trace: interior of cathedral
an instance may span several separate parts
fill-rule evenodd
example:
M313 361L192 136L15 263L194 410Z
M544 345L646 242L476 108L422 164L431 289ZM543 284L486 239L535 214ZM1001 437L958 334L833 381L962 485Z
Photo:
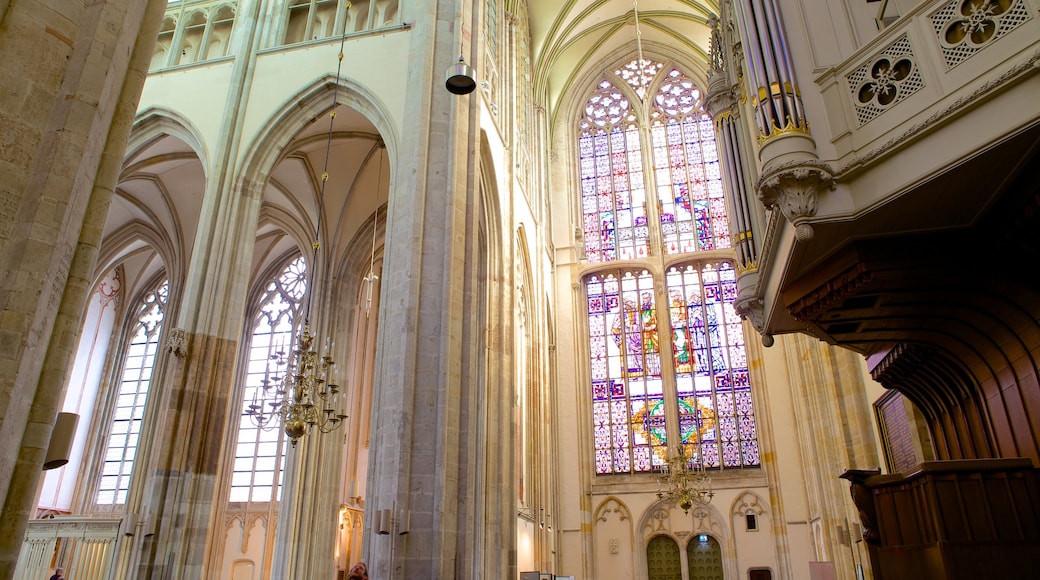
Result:
M88 2L0 1L0 580L48 578L174 580L345 580L359 561L373 580L866 580L1040 577L1040 16L1040 0L101 0Z

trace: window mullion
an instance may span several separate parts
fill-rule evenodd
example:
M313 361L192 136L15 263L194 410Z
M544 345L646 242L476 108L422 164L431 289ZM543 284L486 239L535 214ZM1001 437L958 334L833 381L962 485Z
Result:
M660 224L661 207L658 192L658 184L656 178L656 166L654 161L653 142L652 133L649 121L649 112L640 100L635 102L641 103L637 111L643 167L644 187L647 209L647 222L649 227L648 254L660 256L664 255Z
M318 0L310 0L308 10L308 15L305 27L304 35L302 41L308 41L313 39L314 26L317 16L317 6Z
M666 282L666 278L663 274L655 279L655 294L658 306L663 304L663 308L658 307L658 335L660 355L662 359L661 370L664 403L666 411L666 454L670 452L677 444L681 444L682 440L679 410L674 356L672 315ZM660 323L662 319L667 320L665 324Z

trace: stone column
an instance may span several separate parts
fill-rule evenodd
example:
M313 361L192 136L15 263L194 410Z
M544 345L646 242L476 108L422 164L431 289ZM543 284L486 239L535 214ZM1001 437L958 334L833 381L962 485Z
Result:
M842 545L837 528L858 519L858 512L848 493L848 486L838 477L848 469L876 468L880 462L874 442L872 426L873 409L866 395L866 373L862 357L853 351L827 345L810 336L797 334L784 336L780 346L786 359L799 446L803 461L804 476L811 520L819 520L820 527L814 539L822 560L835 561L839 580L855 579L853 556L848 546ZM865 564L862 551L855 556L857 562Z
M127 504L140 505L138 518L156 527L145 547L136 575L140 578L210 578L210 530L223 529L220 506L225 499L215 497L222 450L228 428L229 398L233 390L235 364L243 328L244 303L263 181L240 176L239 149L242 138L242 122L251 84L260 29L258 18L265 0L245 0L239 3L229 54L235 55L220 136L209 162L203 205L176 317L169 323L183 333L186 346L150 397L149 408L162 411L152 416L155 436L139 452L138 464Z
M0 579L12 576L41 474L42 464L68 375L104 221L165 5L165 1L136 2L113 0L80 5L48 5L32 2L0 4L0 85L5 87L0 106L0 248L0 496L3 502L0 538Z
M375 382L373 439L369 475L365 551L372 578L478 578L475 561L481 554L468 551L460 556L461 532L480 533L485 524L472 503L474 478L482 478L479 465L466 462L485 459L466 450L481 434L469 431L477 396L472 371L463 361L481 356L483 338L472 334L475 330L468 306L483 301L480 287L467 286L474 281L470 260L479 259L481 250L474 226L476 153L480 149L476 122L478 95L456 96L445 90L443 72L458 59L461 42L466 61L475 64L477 52L470 41L478 3L467 0L437 0L409 5L412 27L405 114L410 123L401 138L395 181L390 197ZM376 536L376 513L384 508L410 511L410 534Z

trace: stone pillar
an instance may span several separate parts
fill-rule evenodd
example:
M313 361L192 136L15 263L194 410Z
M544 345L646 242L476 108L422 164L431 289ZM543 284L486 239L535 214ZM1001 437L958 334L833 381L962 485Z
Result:
M0 85L5 87L0 106L0 253L0 491L3 504L0 538L0 578L12 577L41 473L42 464L67 379L107 209L166 2L113 0L80 5L27 2L0 4Z
M229 54L235 55L221 129L207 172L206 192L175 322L170 323L184 333L186 350L161 381L148 407L163 410L153 423L156 436L140 451L139 466L144 477L134 477L128 503L140 505L138 517L148 523L155 522L155 535L147 542L136 575L140 578L207 578L212 576L210 530L223 529L222 513L223 498L215 497L222 450L229 423L229 397L233 391L235 364L244 324L244 304L263 182L240 176L239 154L245 110L260 36L259 16L264 0L245 0L239 3Z
M469 260L479 259L481 249L476 225L476 152L480 149L477 130L478 95L454 96L444 88L444 71L458 59L461 39L466 62L476 63L476 48L468 42L478 18L468 0L438 0L414 4L405 115L411 121L401 140L390 199L376 369L373 436L369 475L365 550L372 578L476 578L478 553L468 550L460 557L460 543L469 542L461 533L482 534L485 523L474 504L473 482L484 477L480 470L484 455L468 451L482 433L470 431L480 393L475 391L474 376L464 360L482 357L483 331L476 338L469 306L483 302L481 288L467 285L475 280ZM372 515L385 508L410 511L410 534L375 535L376 520Z
M838 477L850 468L865 469L878 467L880 461L872 428L873 409L866 395L867 377L862 357L853 351L826 345L809 335L786 335L778 343L786 358L799 446L802 457L810 519L820 523L814 539L822 560L834 561L840 580L854 580L854 562L863 564L866 553L861 545L853 546L858 552L854 557L849 547L841 544L838 527L858 519L858 510L849 497L846 485Z

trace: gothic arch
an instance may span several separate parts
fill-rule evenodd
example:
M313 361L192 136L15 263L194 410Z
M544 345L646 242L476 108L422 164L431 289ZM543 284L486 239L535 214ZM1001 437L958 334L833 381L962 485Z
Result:
M391 177L397 165L396 161L398 154L398 134L391 115L382 99L366 87L341 78L337 89L335 76L327 75L317 79L296 93L262 123L263 128L248 145L247 154L242 164L242 174L251 187L246 193L256 196L287 145L294 140L300 129L315 121L328 112L331 104L330 91L338 90L337 102L357 111L376 127L379 137L386 145L390 161Z
M165 136L177 138L187 144L197 155L207 175L210 175L209 155L204 138L196 126L187 118L175 111L162 107L149 107L138 114L136 118L128 140L124 160L132 159L157 140Z
M735 537L728 521L714 504L695 503L686 515L681 508L666 499L658 499L647 508L641 516L636 528L639 539L636 545L642 546L642 551L636 557L637 569L646 570L646 547L655 535L668 535L676 540L681 550L685 550L688 543L701 534L709 535L719 542L722 553L724 573L727 578L740 578L738 571Z
M106 235L102 241L97 270L99 275L129 254L140 250L140 244L148 244L160 255L166 269L172 294L180 291L188 265L202 202L199 195L180 195L186 191L204 191L209 172L205 143L198 128L178 113L164 108L152 107L139 114L130 135L119 178L106 221ZM184 175L185 162L190 163L191 174Z
M178 261L173 258L179 254L164 233L148 224L140 222L132 222L111 233L101 244L93 279L92 286L96 284L108 271L135 256L146 256L150 252L155 255L144 258L151 264L143 269L145 278L150 277L151 273L159 269L165 270L169 279L171 292L177 292L182 285L183 270L177 267ZM135 283L127 288L136 288Z
M626 558L621 552L627 548L642 544L636 538L636 531L631 510L623 500L616 496L608 496L601 501L593 511L592 555L590 559L594 568L607 567L615 570L621 568L621 576L633 578L638 577L639 556ZM642 558L645 566L645 553Z
M770 516L769 504L759 495L755 492L750 490L745 490L736 496L731 505L731 512L734 517L743 517L749 514L757 516L765 515Z
M625 45L605 55L575 72L566 94L560 101L560 106L553 116L548 122L553 129L550 134L561 135L570 142L569 138L581 115L586 100L600 79L607 74L612 76L615 70L636 59L636 55L631 45ZM707 54L703 63L691 58L690 54L679 51L674 48L656 43L644 42L643 49L643 60L656 60L666 67L676 66L692 78L700 89L706 93L708 84ZM629 99L637 99L636 95L626 83L619 87ZM647 94L651 96L661 81L658 77L647 89Z
M513 365L511 320L516 286L509 283L513 276L512 228L504 226L509 221L502 213L508 204L501 202L502 191L486 134L481 130L475 170L476 176L469 198L470 216L467 220L475 230L465 275L470 279L476 301L464 311L464 333L473 333L472 345L480 347L480 352L473 351L465 355L464 374L474 389L475 405L465 407L468 413L477 413L476 437L470 437L479 464L485 475L473 483L479 499L475 511L491 528L503 530L499 535L476 534L474 539L475 561L485 577L505 577L512 564L504 557L503 546L516 546L515 463L512 458L515 448L512 435L515 431L513 407L517 390ZM510 459L496 462L495 457Z

